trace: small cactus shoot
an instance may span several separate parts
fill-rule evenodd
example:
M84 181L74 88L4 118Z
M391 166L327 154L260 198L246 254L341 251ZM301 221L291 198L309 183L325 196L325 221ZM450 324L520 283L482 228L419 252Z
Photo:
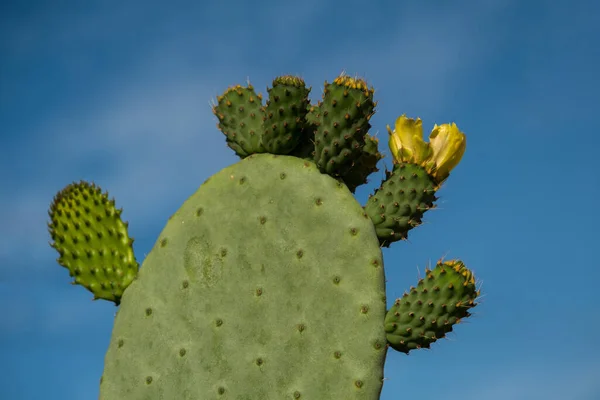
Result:
M138 266L133 251L133 239L128 236L127 223L121 220L121 209L115 208L115 201L108 198L108 194L102 192L98 186L83 182L70 184L56 195L50 207L48 228L53 241L51 245L59 254L58 263L69 270L70 275L75 278L73 283L83 286L94 294L94 299L102 299L112 301L118 306L124 291L137 276Z
M461 319L470 316L469 309L476 305L475 300L479 294L473 275L458 259L445 262L439 261L434 269L425 271L426 278L419 280L417 287L413 287L394 303L393 307L388 311L385 321L388 344L397 351L407 353L411 350L422 348L429 348L431 343L446 336Z
M311 88L299 77L286 75L274 79L265 104L250 84L232 86L219 96L213 110L226 143L241 159L217 173L201 185L169 219L140 269L120 210L97 185L82 181L68 185L56 195L49 209L51 244L59 254L58 263L68 269L75 283L91 291L96 299L110 300L119 306L100 384L100 400L219 399L379 399L383 384L383 371L388 348L404 353L427 347L444 337L469 315L479 295L474 276L461 260L440 261L387 310L383 248L408 237L408 232L422 223L424 213L435 206L436 192L465 153L465 136L455 124L435 125L427 143L423 140L421 120L399 116L393 131L388 128L393 167L363 208L353 195L357 187L366 183L382 158L378 139L369 133L376 106L373 89L362 79L341 75L326 85L321 101L311 105L308 98Z

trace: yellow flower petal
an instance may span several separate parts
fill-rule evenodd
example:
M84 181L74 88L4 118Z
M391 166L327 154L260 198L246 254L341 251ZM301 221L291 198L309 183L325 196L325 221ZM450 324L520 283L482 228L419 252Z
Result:
M433 153L433 151L429 143L428 143L423 140L422 133L418 133L420 134L414 136L412 144L413 144L414 150L413 158L414 162L420 165L423 165L425 161L429 159Z
M392 130L389 125L387 125L387 129L389 134L389 147L393 157L396 161L401 159L400 148L401 150L401 144L400 139L396 136L395 136L393 131Z
M395 160L402 162L414 162L419 163L419 157L422 157L426 150L424 150L427 146L423 139L422 123L421 119L411 119L406 117L406 115L401 115L396 121L393 133L388 125L388 131L390 135L389 142L390 149Z
M466 149L466 136L458 128L455 123L450 124L444 124L439 126L435 125L430 135L430 145L433 152L430 159L431 163L435 165L435 170L434 174L437 180L441 183L448 177L451 170L458 165Z

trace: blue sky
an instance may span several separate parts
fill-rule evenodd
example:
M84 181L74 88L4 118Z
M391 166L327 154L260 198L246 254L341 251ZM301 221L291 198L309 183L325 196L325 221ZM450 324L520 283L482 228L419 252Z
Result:
M380 166L391 165L385 127L403 113L422 119L427 134L434 124L454 121L468 135L467 153L440 193L439 209L426 214L427 224L414 231L408 241L384 250L390 302L416 281L419 271L440 257L461 258L477 273L485 296L474 317L428 351L388 355L382 399L425 397L468 400L497 399L591 400L600 398L600 346L597 339L600 323L594 297L600 277L597 252L600 190L597 125L600 57L597 2L491 0L465 1L294 2L265 0L252 2L223 2L74 2L5 1L0 4L0 202L0 355L0 397L10 399L95 400L116 307L109 302L91 302L91 293L71 285L67 271L57 265L46 230L47 208L55 192L75 179L94 180L115 197L136 240L135 251L141 262L169 217L208 176L237 161L217 129L208 103L230 85L250 80L261 92L277 74L300 74L313 88L312 99L319 98L324 80L330 81L342 71L363 76L375 87L380 106L372 122L387 156ZM362 204L380 181L373 175L372 182L357 191Z

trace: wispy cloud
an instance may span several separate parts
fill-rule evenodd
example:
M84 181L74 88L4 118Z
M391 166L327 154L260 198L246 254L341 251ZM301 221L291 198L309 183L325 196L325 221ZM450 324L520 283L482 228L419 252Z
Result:
M52 137L51 148L39 149L37 156L46 160L30 178L38 183L3 199L9 206L2 211L2 218L7 221L2 230L7 239L0 246L1 257L26 251L30 257L39 246L46 246L45 231L46 210L55 192L70 181L81 179L96 180L125 206L128 217L142 220L156 209L163 209L165 203L193 189L207 171L215 170L219 158L227 159L228 155L221 142L222 138L205 128L214 125L207 102L200 98L206 89L189 80L185 83L148 87L134 87L114 92L99 108L65 118L45 122L38 135ZM210 154L202 149L220 149Z

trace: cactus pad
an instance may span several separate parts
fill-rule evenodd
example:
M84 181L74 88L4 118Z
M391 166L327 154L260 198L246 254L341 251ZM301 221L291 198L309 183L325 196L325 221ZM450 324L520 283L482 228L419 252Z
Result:
M306 142L301 140L305 134L305 118L310 104L308 96L311 89L306 87L305 83L301 78L292 76L282 76L276 78L273 82L273 87L268 89L269 97L265 108L266 116L263 126L262 143L264 147L269 153L276 154L288 154L293 151L300 142Z
M379 189L369 199L364 209L372 220L375 226L382 245L388 247L392 242L408 238L408 231L422 223L421 218L426 211L434 207L435 193L438 188L432 178L423 167L413 164L394 164L392 172L386 171L386 178Z
M261 143L262 126L265 113L262 103L262 99L261 95L256 93L252 85L245 87L237 85L227 89L224 94L218 97L218 104L213 107L213 112L217 117L219 121L217 127L225 134L227 145L236 152L241 159L251 154L260 153L264 153L265 150Z
M101 400L126 399L136 400L167 399L378 399L381 390L386 349L385 318L385 283L381 250L373 224L345 185L319 171L314 163L294 157L257 154L244 159L209 178L170 219L143 265L138 278L126 291L116 318L101 385Z
M315 152L314 159L321 171L331 175L343 177L360 157L365 143L365 136L371 127L369 120L374 113L376 104L373 100L374 90L368 87L365 81L341 75L330 84L326 82L323 95L323 99L319 104L319 110L312 119L316 118L317 126L315 134Z
M133 240L128 235L127 224L120 219L121 209L116 209L114 200L109 200L108 194L102 192L100 188L86 182L72 183L57 194L50 207L49 214L51 221L47 224L53 242L51 246L59 252L58 263L68 269L76 284L82 285L94 294L94 299L103 299L111 301L118 305L123 292L137 276L138 264L135 259L132 246Z
M443 262L439 261L433 270L426 270L426 277L420 280L416 288L412 287L409 293L405 293L402 298L398 299L386 315L385 323L388 341L391 347L398 351L406 353L414 349L429 348L430 344L441 338L445 337L461 319L470 316L469 309L476 306L475 300L479 294L477 290L473 274L458 260Z

